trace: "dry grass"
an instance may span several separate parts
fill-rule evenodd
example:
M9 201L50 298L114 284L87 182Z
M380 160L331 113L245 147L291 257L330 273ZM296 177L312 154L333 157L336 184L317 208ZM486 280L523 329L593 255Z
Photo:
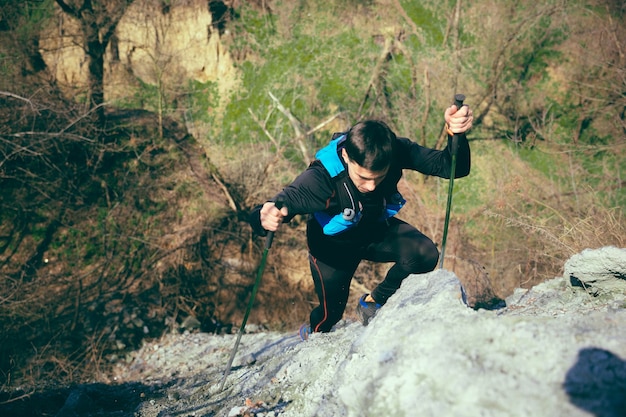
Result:
M626 226L623 209L607 205L607 198L586 185L584 177L578 178L574 175L577 167L559 166L564 161L555 159L554 170L572 170L572 181L576 186L559 184L557 178L549 178L533 169L519 158L505 153L502 158L506 160L505 168L486 167L486 171L491 179L486 181L493 191L486 203L472 212L468 220L475 222L475 232L470 231L468 252L475 258L481 259L490 277L494 292L504 298L518 287L526 288L561 274L563 265L568 258L584 249L613 245L620 247L625 246Z

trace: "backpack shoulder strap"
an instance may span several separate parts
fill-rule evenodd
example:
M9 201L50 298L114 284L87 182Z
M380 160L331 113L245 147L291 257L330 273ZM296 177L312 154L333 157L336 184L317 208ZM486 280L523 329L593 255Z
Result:
M315 158L320 161L332 178L339 176L343 172L345 172L345 168L338 154L338 149L345 139L345 135L340 135L335 138L336 133L329 144L316 153Z
M330 175L335 185L336 195L338 199L341 210L338 214L332 215L325 212L317 212L313 214L322 227L325 234L330 235L338 234L356 225L361 217L360 210L360 204L353 191L348 178L347 172L339 155L339 150L341 145L346 138L345 134L334 134L330 143L316 153L315 157Z

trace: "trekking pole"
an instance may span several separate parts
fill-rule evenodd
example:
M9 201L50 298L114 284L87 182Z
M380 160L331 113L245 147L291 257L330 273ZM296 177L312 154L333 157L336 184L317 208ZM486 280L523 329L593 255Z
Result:
M453 188L456 166L456 159L458 147L458 134L454 132L451 143L451 152L452 156L450 177L449 182L448 194L446 211L442 243L442 247L440 259L440 269L444 268L443 267L448 229L450 215L452 198ZM463 106L463 102L466 97L462 94L456 94L454 98L454 103L457 107L457 111Z
M273 241L274 235L274 231L268 231L266 238L265 248L264 248L255 283L253 287L249 302L241 325L239 329L234 347L231 352L231 354L220 386L219 391L223 390L226 380L231 370L232 364L235 356L251 310L253 306L255 297L259 287L267 259L268 253ZM280 210L283 206L282 201L276 201L275 206Z

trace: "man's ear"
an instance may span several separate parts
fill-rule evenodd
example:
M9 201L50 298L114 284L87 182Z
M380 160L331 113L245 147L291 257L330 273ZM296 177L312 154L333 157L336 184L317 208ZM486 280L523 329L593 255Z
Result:
M348 164L350 159L349 158L347 154L347 152L345 148L342 148L341 150L341 154L343 159L346 164Z

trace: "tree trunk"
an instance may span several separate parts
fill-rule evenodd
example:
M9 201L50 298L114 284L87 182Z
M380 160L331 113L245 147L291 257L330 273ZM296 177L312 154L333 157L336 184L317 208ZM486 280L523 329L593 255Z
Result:
M83 39L83 45L88 63L88 101L89 109L94 111L97 125L103 127L104 119L104 59L107 47L111 38L115 32L118 23L127 8L134 0L120 0L115 2L116 7L112 7L111 0L84 0L80 5L74 5L62 0L55 0L63 12L78 20L81 28Z
M103 123L104 119L104 57L106 46L99 42L97 28L84 28L92 33L85 33L85 38L87 39L86 50L88 61L88 74L89 100L89 108L94 111L97 122L100 127Z

